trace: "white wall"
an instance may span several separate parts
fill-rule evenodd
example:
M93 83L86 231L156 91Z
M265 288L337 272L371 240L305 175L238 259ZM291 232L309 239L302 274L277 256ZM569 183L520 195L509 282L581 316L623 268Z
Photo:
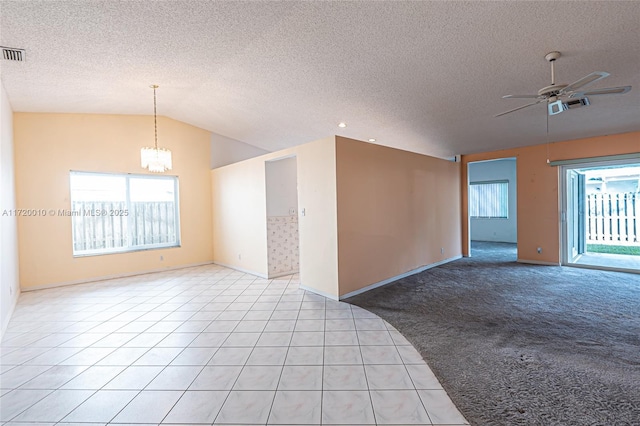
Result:
M265 162L266 182L267 213L267 217L296 215L297 209L297 182L296 157L290 157L284 159ZM292 214L289 209L296 209Z
M269 153L270 152L264 150L237 140L233 139L214 133L212 133L211 138L211 160L210 158L211 169L213 169L255 157Z
M508 219L484 219L472 218L470 221L470 230L471 240L517 243L517 193L516 170L516 158L504 159L471 163L468 164L468 169L469 183L499 180L507 180L509 183L509 200Z
M299 233L297 212L298 208L297 191L297 166L295 157L289 157L278 160L265 162L267 235L269 278L299 272Z
M0 335L4 334L19 295L17 224L16 217L7 212L16 209L15 198L14 169L13 140L13 113L4 88L0 81L0 314L1 330Z

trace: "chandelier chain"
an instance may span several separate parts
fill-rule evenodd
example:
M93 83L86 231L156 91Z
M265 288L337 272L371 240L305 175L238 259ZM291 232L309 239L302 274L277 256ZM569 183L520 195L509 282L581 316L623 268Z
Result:
M156 94L156 90L158 86L157 85L153 85L152 87L154 92L154 120L155 140L155 145L156 151L158 148L157 125L157 115Z

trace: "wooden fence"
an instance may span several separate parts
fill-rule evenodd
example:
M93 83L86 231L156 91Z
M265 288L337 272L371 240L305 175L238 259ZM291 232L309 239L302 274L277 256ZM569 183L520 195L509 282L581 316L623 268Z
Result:
M639 193L619 193L615 194L601 193L599 194L587 194L586 199L586 223L587 243L596 244L629 245L640 243L639 229L640 223Z
M71 211L72 219L74 254L88 253L99 250L135 248L147 245L164 244L177 242L177 223L174 202L132 202L129 210L124 202L73 202Z

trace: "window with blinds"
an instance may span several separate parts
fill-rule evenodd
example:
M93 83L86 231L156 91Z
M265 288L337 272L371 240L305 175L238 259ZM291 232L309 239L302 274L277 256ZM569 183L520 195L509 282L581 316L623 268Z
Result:
M470 217L475 218L493 218L508 219L508 181L489 181L487 182L476 182L470 183L469 192L469 207Z

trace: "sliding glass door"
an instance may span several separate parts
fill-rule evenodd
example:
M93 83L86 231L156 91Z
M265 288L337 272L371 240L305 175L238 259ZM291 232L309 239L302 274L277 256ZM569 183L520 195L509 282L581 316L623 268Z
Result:
M562 212L563 232L563 263L569 265L621 270L640 271L640 199L639 195L640 177L640 163L594 163L563 167L563 208Z

